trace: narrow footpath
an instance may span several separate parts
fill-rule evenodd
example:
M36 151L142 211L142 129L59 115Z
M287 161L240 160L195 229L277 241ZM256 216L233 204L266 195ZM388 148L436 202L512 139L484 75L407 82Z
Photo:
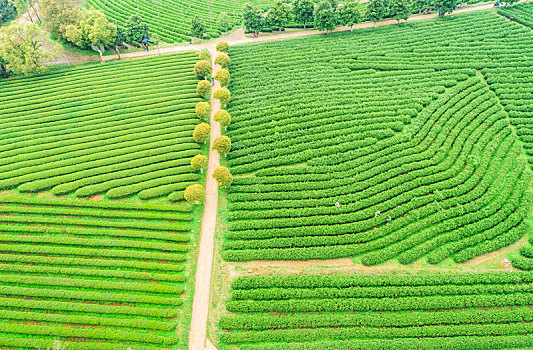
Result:
M199 247L198 260L196 268L195 286L189 338L189 350L215 349L207 339L207 320L209 308L210 287L213 261L214 245L214 238L216 226L218 206L218 185L216 181L212 176L213 172L220 165L220 157L218 153L212 149L212 144L215 139L221 135L221 128L219 123L214 121L214 115L220 108L220 100L212 98L214 93L220 86L220 82L215 80L215 84L212 86L210 102L211 106L210 127L211 125L210 140L210 144L208 168L206 174L206 194ZM212 57L213 75L221 68L213 63L216 57L216 43L211 43L207 48L210 52Z

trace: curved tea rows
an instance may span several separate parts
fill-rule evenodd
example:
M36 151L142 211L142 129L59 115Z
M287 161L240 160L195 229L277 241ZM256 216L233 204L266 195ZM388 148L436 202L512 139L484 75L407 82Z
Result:
M56 339L61 339L68 349L122 349L126 346L171 346L179 341L174 331L181 314L179 310L183 302L185 276L183 269L187 256L191 216L190 207L179 205L144 205L83 201L68 201L53 199L10 196L0 196L0 321L0 347L23 348L50 347Z
M0 189L17 189L22 192L38 192L49 190L56 195L73 193L80 198L103 194L110 198L121 198L138 194L139 198L146 199L165 196L173 192L182 193L186 186L197 181L199 176L190 168L190 159L201 150L191 136L197 123L194 108L199 99L195 91L197 80L192 73L197 57L194 52L133 61L108 63L104 66L92 64L57 70L45 75L27 78L11 79L0 82L0 103L2 107L2 119L0 123Z
M162 0L87 0L87 6L102 10L108 18L121 25L125 24L131 15L138 15L149 25L152 32L158 33L164 42L170 43L190 41L191 36L190 31L192 19L198 15L207 26L209 37L216 37L220 35L223 29L218 27L218 19L221 12L227 12L233 24L240 23L242 10L245 1L241 0L207 1L186 1L180 0L176 1ZM267 7L270 1L266 0L253 0L255 4L261 7Z
M529 27L533 29L533 3L521 3L508 8L499 8L498 13L504 16L509 18L514 16L514 21Z
M408 27L313 38L233 49L232 88L235 97L230 106L233 124L229 127L233 150L228 156L235 179L229 191L229 222L224 245L224 257L229 260L302 260L362 256L363 263L373 265L395 258L402 263L411 263L424 256L434 264L450 257L460 263L513 243L526 233L531 194L527 189L531 179L521 145L509 124L507 115L481 75L470 69L504 64L528 66L533 59L533 48L524 49L521 40L532 40L532 34L492 13L459 16L451 22L439 21L412 24ZM502 31L508 33L506 40L517 45L503 51L498 43ZM298 53L305 46L309 54L305 62L298 61ZM446 54L434 49L439 42ZM470 64L473 55L477 64Z
M533 274L527 272L519 273L431 274L406 276L396 275L367 276L355 275L339 275L333 276L315 275L259 277L240 277L233 282L231 298L226 305L228 311L236 314L222 317L219 324L223 332L219 335L222 342L229 345L238 345L240 349L341 349L350 348L373 349L453 349L514 348L533 346L532 328L533 312Z

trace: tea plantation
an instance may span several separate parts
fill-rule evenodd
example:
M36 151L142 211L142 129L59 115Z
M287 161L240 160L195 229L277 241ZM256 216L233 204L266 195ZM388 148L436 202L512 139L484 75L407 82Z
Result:
M526 235L531 202L531 172L525 155L530 153L529 138L533 129L527 120L530 115L533 51L531 30L491 12L479 12L450 19L415 22L399 27L389 27L233 48L232 83L233 100L230 107L233 119L229 134L233 142L229 160L235 179L228 196L228 230L225 236L223 256L230 261L326 259L361 256L363 264L376 265L394 258L405 265L424 257L431 263L438 263L448 258L460 263L511 244Z
M200 100L196 92L197 79L192 72L197 56L196 52L104 65L94 64L62 69L40 76L0 81L0 103L2 107L2 118L0 122L0 188L33 193L48 190L55 195L73 194L77 197L105 196L112 199L136 196L142 200L163 197L175 192L178 199L187 186L198 181L198 175L190 166L190 159L200 152L200 147L191 137L198 120L193 109Z

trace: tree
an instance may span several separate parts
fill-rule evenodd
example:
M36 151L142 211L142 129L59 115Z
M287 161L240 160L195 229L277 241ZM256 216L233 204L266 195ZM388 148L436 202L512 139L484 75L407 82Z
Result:
M221 103L225 106L231 101L231 95L230 91L226 88L224 87L222 87L216 91L215 92L213 95L214 98L219 99Z
M422 11L426 9L431 8L432 4L431 0L414 0L414 2L412 4L413 9L417 11L418 11L419 14L423 12Z
M199 54L199 60L204 60L210 62L212 61L211 55L209 51L210 50L204 49L201 50Z
M75 5L74 0L39 0L39 13L42 15L45 26L49 29L51 33L59 38L64 38L64 33L66 29L66 26L77 23L79 16L79 10Z
M194 184L189 186L185 189L184 196L185 200L192 204L198 204L205 199L206 192L203 186L199 184Z
M231 123L231 118L230 114L226 111L221 109L222 110L217 111L214 116L214 121L218 122L223 127L226 129Z
M120 60L121 57L120 56L119 46L122 46L124 43L126 39L126 33L124 29L120 27L117 26L116 38L115 39L114 46Z
M346 0L340 9L340 15L339 13L340 20L343 25L350 26L351 31L353 31L353 25L361 22L362 18L362 14L359 8L359 0Z
M200 80L198 83L196 90L197 93L203 98L207 98L210 96L211 88L211 83L206 80Z
M2 25L7 22L17 17L17 11L12 1L6 0L0 0L0 25Z
M201 123L196 126L193 133L193 137L196 143L203 143L205 144L209 135L210 131L211 130L209 125L205 123Z
M254 5L250 3L245 3L243 9L243 24L247 29L257 31L262 27L264 20L261 10Z
M326 29L326 31L335 29L336 23L336 16L335 11L330 1L326 0L321 0L316 6L314 10L314 24L316 28L322 31Z
M220 81L220 85L223 87L227 86L229 84L230 80L230 73L225 69L221 69L215 74L214 79Z
M210 115L211 111L211 107L208 102L198 102L195 108L195 111L197 115L200 119L204 119L208 117Z
M14 22L9 25L0 29L0 55L6 63L5 68L28 75L36 73L41 73L45 71L43 64L44 61L52 59L57 56L59 51L58 46L49 39L37 24L31 23L20 23ZM49 49L45 49L44 42Z
M292 3L292 10L294 17L295 21L303 23L305 29L307 23L313 21L314 4L312 0L294 0Z
M218 27L222 29L226 34L230 28L231 29L233 25L232 26L231 20L229 16L226 12L221 12L219 16L217 21Z
M159 45L161 41L161 40L160 36L156 33L152 33L151 38L150 37L152 44L156 45L157 50L159 55L161 54L160 52Z
M225 136L221 136L216 138L213 142L212 149L217 151L218 152L220 156L224 156L231 151L231 141L229 137Z
M65 39L82 48L82 49L91 48L100 53L101 59L106 47L115 45L117 33L117 26L107 20L102 11L90 9L92 10L83 10L79 11L79 17L77 23L70 24L65 27L63 35L64 35Z
M394 0L392 1L391 10L391 16L399 22L397 23L399 23L401 19L407 20L411 14L412 8L412 2L409 0Z
M5 78L9 77L10 72L6 65L6 61L1 57L0 58L0 63L1 75L4 79Z
M191 163L191 167L195 170L200 170L203 174L203 168L205 168L207 166L208 160L205 156L201 154L198 154L192 158Z
M139 46L143 39L150 38L150 28L148 24L144 23L140 17L136 15L132 15L128 20L125 27L126 33L126 42L131 45Z
M37 11L37 0L7 0L16 8L16 12L18 15L22 15L27 12L31 22L34 22L30 9L33 10L33 11L36 16L38 21L41 22L41 20Z
M446 13L451 13L455 10L457 5L457 1L455 0L436 0L435 4L435 8L438 12L440 16L444 17Z
M230 60L229 55L228 55L225 53L220 53L216 58L215 60L215 64L217 64L221 66L223 68L228 69L230 65Z
M230 185L233 181L233 177L230 172L226 167L220 166L213 172L213 178L218 182L219 186L221 186L225 188Z
M366 15L366 16L369 20L374 22L374 28L376 28L377 24L377 22L383 19L386 13L386 6L384 0L369 0L367 4Z
M278 27L279 31L284 27L285 27L289 20L291 13L291 6L281 0L276 0L269 10L267 14L267 18L270 23Z
M197 77L207 79L207 75L211 75L212 71L212 67L210 62L204 60L200 60L195 64L194 68L194 72Z
M200 18L197 14L192 20L191 23L191 27L190 31L192 36L198 38L203 38L203 34L206 33L207 29L205 24Z
M219 52L227 53L229 50L229 45L228 43L224 41L219 41L216 46L216 50Z

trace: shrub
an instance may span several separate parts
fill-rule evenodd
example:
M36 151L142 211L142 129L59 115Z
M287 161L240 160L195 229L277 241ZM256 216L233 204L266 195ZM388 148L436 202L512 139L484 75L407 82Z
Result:
M206 194L205 190L203 186L199 184L194 184L189 186L185 189L184 196L185 200L192 204L198 204L203 200L205 199L205 194Z
M222 87L216 91L213 96L215 98L220 100L220 101L223 105L227 105L231 100L231 94L229 90L225 87Z
M219 52L223 52L225 53L229 51L229 44L227 42L223 41L222 41L218 43L217 42L216 49Z
M202 49L199 53L199 60L204 60L210 62L212 61L211 55L208 49Z
M194 130L193 135L194 140L198 143L203 143L205 144L209 135L210 131L210 127L209 125L205 123L201 123L196 126Z
M218 155L224 156L231 151L231 141L229 137L225 136L220 136L214 140L212 147L215 150L220 154Z
M196 91L202 98L209 98L211 91L211 85L209 81L205 80L200 80L202 81L199 81L197 86Z
M214 78L219 81L220 81L221 86L223 87L227 86L230 82L230 74L227 69L221 69L215 74Z
M220 125L226 129L231 123L231 117L229 113L225 110L223 110L221 109L215 113L214 118L215 121L220 123Z
M211 63L205 60L201 60L197 62L196 63L194 67L194 74L198 77L207 79L207 76L211 74L212 72L212 67Z
M207 157L201 154L198 154L192 158L191 163L191 167L195 170L199 170L202 172L203 172L203 168L207 165L208 162Z
M201 119L205 119L209 117L211 112L211 107L209 103L207 102L198 102L195 108L196 115Z
M215 64L217 64L224 68L228 69L230 65L230 57L226 53L222 53L218 55L215 60Z
M223 186L225 188L230 185L233 181L233 177L227 168L222 166L219 166L213 173L213 178L218 182L219 186Z

